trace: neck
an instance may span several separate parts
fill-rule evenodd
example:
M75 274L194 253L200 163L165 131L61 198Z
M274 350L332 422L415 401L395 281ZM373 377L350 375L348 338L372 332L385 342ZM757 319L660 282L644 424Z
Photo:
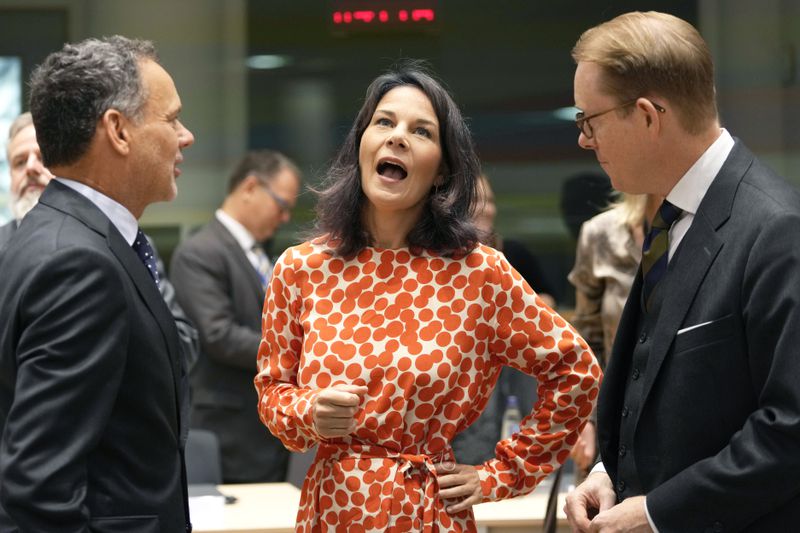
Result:
M419 212L413 213L406 211L383 212L379 213L373 207L369 206L365 209L362 219L363 224L372 237L374 246L379 248L392 249L401 248L408 245L407 237L417 222L419 217Z
M115 201L130 211L137 220L142 216L145 206L138 203L139 196L132 191L127 191L128 183L124 178L126 174L124 167L116 168L102 163L102 159L90 157L84 157L75 163L68 165L54 166L50 168L52 174L57 177L68 179L81 183L99 192Z
M656 192L657 196L666 197L672 189L713 143L718 139L721 134L719 123L715 121L713 125L697 135L689 135L685 134L673 136L674 140L664 152L664 156L661 167L666 172L662 175L666 178L662 180L663 186Z

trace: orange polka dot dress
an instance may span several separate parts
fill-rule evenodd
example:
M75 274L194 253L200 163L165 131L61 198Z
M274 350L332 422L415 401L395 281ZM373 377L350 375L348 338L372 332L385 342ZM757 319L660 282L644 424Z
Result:
M446 258L423 252L366 248L354 259L346 260L327 254L325 244L310 242L288 249L276 263L264 306L263 336L258 355L259 371L255 379L261 420L290 450L303 451L317 444L321 445L303 486L297 520L297 532L477 531L471 510L450 516L439 498L434 463L453 459L450 440L480 416L504 364L539 378L538 400L533 413L522 421L520 432L496 445L496 458L478 466L484 502L528 493L567 456L594 405L602 372L584 340L563 319L547 308L498 251L482 245L461 258ZM358 428L349 438L322 439L314 429L311 406L320 389L337 384L367 385L368 390L357 416Z

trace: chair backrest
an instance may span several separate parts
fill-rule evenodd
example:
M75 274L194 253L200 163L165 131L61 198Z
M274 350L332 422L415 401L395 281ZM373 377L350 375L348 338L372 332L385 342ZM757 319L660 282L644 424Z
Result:
M189 429L185 454L186 458L187 480L189 484L222 484L221 459L219 445L217 437L213 432L201 429Z
M288 482L298 488L302 488L309 469L316 454L316 447L315 447L305 452L299 453L295 452L291 453L288 464L287 481Z

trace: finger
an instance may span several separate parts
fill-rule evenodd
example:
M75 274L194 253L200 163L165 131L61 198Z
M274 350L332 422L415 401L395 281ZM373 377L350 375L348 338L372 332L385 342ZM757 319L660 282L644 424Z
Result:
M461 501L447 506L446 511L450 514L456 514L470 508L474 505L480 502L480 496L475 494L474 494Z
M473 494L473 489L469 485L461 484L459 485L455 485L444 489L440 488L439 493L439 498L446 500L455 500L467 497Z
M367 394L369 388L365 385L341 384L337 384L330 388L337 390L345 392L356 395L360 398Z
M598 495L599 505L599 512L602 512L612 508L616 505L616 495L613 490L607 490L609 491L604 491Z
M581 489L577 489L567 496L565 505L563 509L574 531L583 531L588 530L591 522L588 516L588 511L585 498L576 493Z
M322 394L320 394L319 401L325 404L341 407L357 407L361 402L362 396L346 391L337 390L332 388L327 390Z
M316 406L316 415L329 418L352 418L358 411L358 407L353 406L349 407L344 407L331 404L321 403Z
M435 467L437 475L442 476L452 474L456 471L456 464L452 461L446 461L435 464Z

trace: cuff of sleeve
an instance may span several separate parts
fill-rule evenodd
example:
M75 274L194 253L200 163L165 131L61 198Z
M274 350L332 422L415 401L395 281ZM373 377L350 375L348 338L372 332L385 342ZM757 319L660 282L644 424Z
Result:
M643 504L647 520L653 532L654 533L659 533L659 532L649 512L647 504L647 498L645 497Z
M602 473L606 473L606 470L601 460L596 463L589 473L589 475L599 472Z
M295 410L296 417L303 427L302 431L311 436L314 440L319 441L323 440L316 428L313 417L313 409L315 401L321 391L320 389L314 389L303 394L301 399L296 403Z

